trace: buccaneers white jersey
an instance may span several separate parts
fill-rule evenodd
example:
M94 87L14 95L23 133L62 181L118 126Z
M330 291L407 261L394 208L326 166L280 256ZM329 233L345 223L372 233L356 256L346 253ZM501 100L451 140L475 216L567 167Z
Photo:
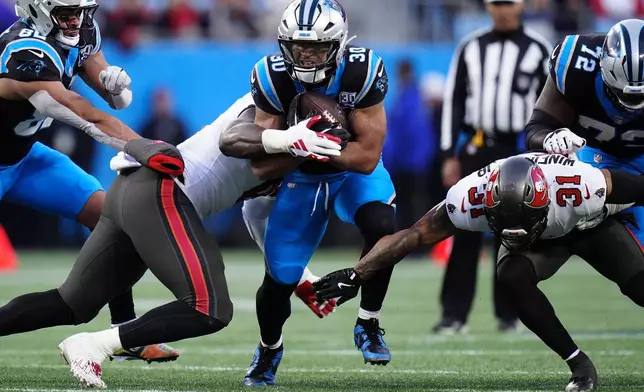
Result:
M586 229L596 226L605 216L606 182L602 172L588 164L567 158L562 155L539 153L529 153L520 155L535 161L544 173L548 188L550 203L548 215L547 227L541 238L548 239L564 236L575 228ZM450 219L457 228L470 231L490 231L484 212L483 202L485 189L490 175L505 159L494 162L488 166L462 179L447 192L446 205Z
M247 191L264 183L253 175L250 160L234 158L223 155L219 148L219 141L221 133L230 122L236 119L245 109L254 104L252 96L248 93L233 104L211 124L205 127L182 143L177 146L181 153L185 162L184 179L182 184L178 179L177 183L194 205L198 213L203 217L208 216L232 207L243 195ZM116 170L139 165L128 156L121 152L111 162L112 169Z

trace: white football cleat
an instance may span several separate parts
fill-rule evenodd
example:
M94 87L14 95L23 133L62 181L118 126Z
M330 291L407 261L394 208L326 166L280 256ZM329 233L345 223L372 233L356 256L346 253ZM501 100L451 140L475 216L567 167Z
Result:
M82 387L106 389L107 387L101 377L102 373L101 363L112 353L106 352L104 348L94 338L93 334L87 333L81 333L69 337L59 344L61 355L70 367L71 372L80 382Z

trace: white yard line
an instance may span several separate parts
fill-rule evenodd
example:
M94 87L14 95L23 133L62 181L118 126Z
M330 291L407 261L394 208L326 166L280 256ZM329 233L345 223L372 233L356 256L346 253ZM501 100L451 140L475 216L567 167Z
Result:
M546 350L488 350L482 349L478 350L438 349L429 347L425 350L396 350L392 352L396 356L420 356L424 357L457 356L525 356L544 355L551 356L555 355L552 351ZM253 347L241 347L219 348L207 349L209 348L192 348L177 348L184 356L236 355L251 355L253 351ZM287 349L284 355L303 356L318 356L322 355L329 356L360 356L360 351L353 349L320 350L312 348L310 349ZM13 349L0 350L0 358L5 357L34 356L53 355L58 352L54 349L21 350ZM636 354L636 351L628 350L607 350L593 351L586 351L589 355L604 356L631 356Z

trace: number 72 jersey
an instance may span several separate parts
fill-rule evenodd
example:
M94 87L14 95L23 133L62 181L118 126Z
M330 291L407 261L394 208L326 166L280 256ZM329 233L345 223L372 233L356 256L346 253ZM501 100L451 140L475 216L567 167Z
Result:
M559 91L578 114L576 122L570 129L578 135L585 138L589 146L599 149L618 158L631 157L644 154L644 114L625 111L610 97L603 82L600 69L600 57L606 34L584 34L567 36L555 46L550 59L549 69L551 77Z
M520 155L536 162L544 173L548 188L550 203L546 230L541 238L550 239L564 236L575 228L586 229L596 226L605 218L606 182L603 174L600 170L580 161L571 160L561 155L538 153L529 153ZM485 232L490 231L483 207L485 190L490 175L505 159L494 162L488 166L462 179L447 192L446 203L449 217L455 227L464 230Z

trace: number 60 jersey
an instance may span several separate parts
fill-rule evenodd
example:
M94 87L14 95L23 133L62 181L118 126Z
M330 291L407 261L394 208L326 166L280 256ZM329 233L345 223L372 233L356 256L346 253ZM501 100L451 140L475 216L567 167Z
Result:
M94 30L81 30L81 47L65 49L51 37L44 37L27 22L21 18L0 35L0 78L15 80L21 82L60 82L69 89L75 76L83 63L88 57L99 52L101 44L100 32L96 23ZM29 152L34 141L34 136L39 130L49 127L53 120L39 115L28 100L17 101L0 99L0 165L9 165L17 163Z
M550 74L558 89L565 99L575 110L578 115L576 123L571 130L587 140L588 145L601 150L618 158L633 157L644 153L644 115L640 112L627 112L620 108L607 93L600 71L600 57L606 34L569 35L556 45L551 56L549 66Z
M547 227L541 238L550 239L563 236L576 228L587 229L596 226L605 218L606 183L604 175L600 170L580 161L571 160L561 155L538 153L520 154L537 163L544 173L548 188L550 203L548 215ZM494 162L488 166L462 179L447 192L446 206L450 220L459 229L471 231L490 231L484 212L484 192L491 174L505 159ZM617 212L611 209L612 213Z

